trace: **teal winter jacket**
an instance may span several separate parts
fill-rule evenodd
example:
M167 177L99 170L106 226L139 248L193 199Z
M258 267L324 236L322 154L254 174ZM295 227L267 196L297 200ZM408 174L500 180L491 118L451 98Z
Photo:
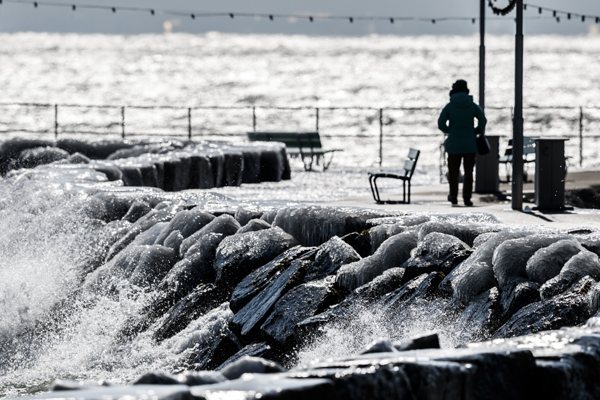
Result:
M438 120L438 128L447 135L445 142L445 149L448 154L458 154L477 153L476 132L484 134L487 120L482 109L478 105L473 102L473 97L465 93L455 93L450 96L450 101L443 109ZM478 122L477 127L474 127L474 118L477 118Z

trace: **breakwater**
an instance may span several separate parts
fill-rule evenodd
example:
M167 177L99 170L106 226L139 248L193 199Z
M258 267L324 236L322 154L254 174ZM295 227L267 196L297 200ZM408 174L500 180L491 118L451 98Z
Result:
M419 214L334 207L269 205L242 206L212 191L166 191L181 174L163 174L162 185L145 185L160 182L156 160L184 160L183 153L206 158L232 148L208 143L173 149L177 144L166 142L112 149L122 155L95 159L69 154L50 164L33 163L34 169L22 168L33 145L19 151L0 185L0 211L4 225L0 234L2 311L7 317L0 327L2 391L9 395L36 393L35 397L64 397L66 389L77 397L87 398L154 395L160 398L282 398L464 398L530 398L542 394L548 398L595 398L599 357L596 314L600 305L600 239L597 229L549 230L504 226L488 214ZM364 335L370 329L385 338L344 357L323 359L327 346L343 346L347 337ZM406 337L412 326L426 323L440 336ZM58 380L52 392L43 395L57 379L84 381L103 379L116 383L106 386ZM244 170L237 167L235 175L243 182ZM307 359L308 354L318 354L322 360ZM273 163L283 172L286 163ZM58 146L42 146L47 153ZM235 159L246 161L243 151Z

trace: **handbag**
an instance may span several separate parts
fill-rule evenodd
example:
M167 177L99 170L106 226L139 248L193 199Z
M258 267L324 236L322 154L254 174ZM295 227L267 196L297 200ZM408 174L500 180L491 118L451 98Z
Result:
M485 155L489 153L491 149L490 146L489 142L487 138L484 133L479 133L476 138L477 146L477 153L480 155Z

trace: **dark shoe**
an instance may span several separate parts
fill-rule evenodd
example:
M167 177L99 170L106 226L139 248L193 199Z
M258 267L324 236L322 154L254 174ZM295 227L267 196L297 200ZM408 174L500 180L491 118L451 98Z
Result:
M470 207L474 206L473 205L473 202L469 199L464 199L464 202L465 206Z
M458 204L457 199L453 199L449 194L447 198L450 203L451 201L452 206L457 206Z

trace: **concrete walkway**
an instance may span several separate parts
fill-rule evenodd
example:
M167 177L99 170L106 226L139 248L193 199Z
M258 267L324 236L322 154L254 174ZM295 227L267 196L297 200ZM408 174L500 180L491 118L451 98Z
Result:
M412 204L394 204L376 205L372 197L355 197L329 203L330 205L380 209L402 210L408 212L459 213L482 212L493 214L500 222L511 225L541 225L561 229L593 228L600 229L600 210L583 209L561 212L544 212L531 210L536 204L523 201L523 211L512 210L510 201L498 201L493 195L483 195L473 194L474 207L466 207L461 204L457 207L452 207L446 199L448 191L447 183L439 185L412 187ZM600 171L577 171L568 173L566 184L567 190L588 188L600 184ZM524 194L526 198L534 198L534 183L525 183L524 188ZM510 184L502 184L499 190L510 195ZM386 195L382 192L382 198L386 199Z

